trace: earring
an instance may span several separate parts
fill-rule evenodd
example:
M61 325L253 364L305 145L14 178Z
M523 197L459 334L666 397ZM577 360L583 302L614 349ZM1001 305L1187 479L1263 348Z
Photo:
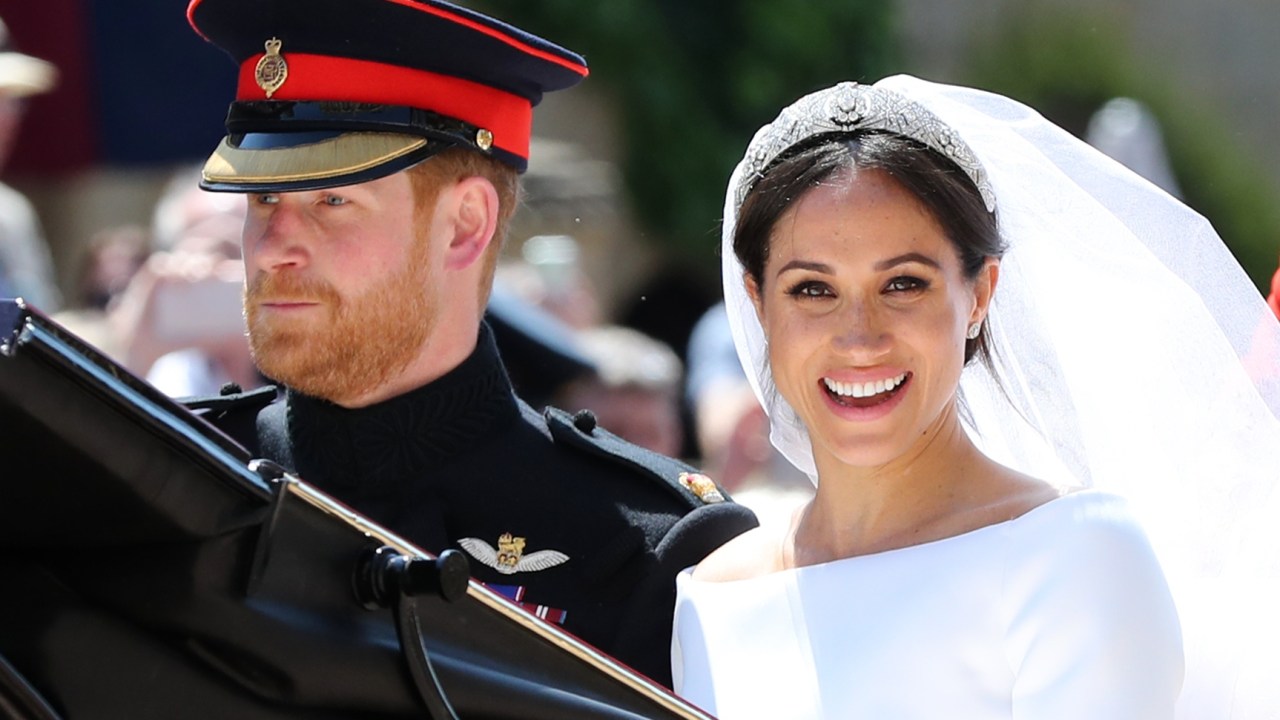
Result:
M979 323L975 323L969 327L966 333L966 338L970 340L976 339L980 333L981 327L981 322L977 322Z

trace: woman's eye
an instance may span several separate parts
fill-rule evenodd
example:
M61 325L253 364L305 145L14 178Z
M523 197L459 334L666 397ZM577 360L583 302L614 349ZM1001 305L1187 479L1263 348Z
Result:
M794 297L805 298L816 298L829 296L832 294L830 289L825 283L814 281L803 281L788 289L787 294Z
M907 276L894 277L886 286L886 291L891 292L908 292L922 290L928 287L928 283L923 279Z

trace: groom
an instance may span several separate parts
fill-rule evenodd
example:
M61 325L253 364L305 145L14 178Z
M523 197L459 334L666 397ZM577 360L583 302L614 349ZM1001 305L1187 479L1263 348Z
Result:
M228 135L205 164L202 185L206 190L247 194L249 207L242 240L246 274L245 313L255 362L285 390L231 394L212 403L205 416L258 454L272 459L430 553L459 547L470 555L472 575L529 609L669 686L669 650L675 574L757 522L750 511L725 499L713 482L681 463L626 443L601 428L590 412L535 411L515 396L483 315L502 242L528 160L532 110L544 93L573 86L588 73L579 55L466 8L428 0L193 0L187 13L196 31L228 52L239 66L239 88L227 118Z

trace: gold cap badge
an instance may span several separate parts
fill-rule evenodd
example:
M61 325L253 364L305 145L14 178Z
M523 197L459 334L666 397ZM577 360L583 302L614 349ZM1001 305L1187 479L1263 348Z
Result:
M476 144L481 150L488 151L492 146L494 139L493 133L486 129L479 129L476 134Z
M706 503L714 503L723 502L725 499L713 481L706 474L683 472L678 477L680 483Z
M268 99L283 85L288 76L288 64L280 53L282 42L278 39L273 37L265 42L266 53L258 62L255 69L255 81L265 92Z

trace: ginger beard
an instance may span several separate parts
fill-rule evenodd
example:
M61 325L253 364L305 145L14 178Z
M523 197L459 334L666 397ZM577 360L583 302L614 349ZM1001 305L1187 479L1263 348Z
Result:
M405 369L422 349L435 322L434 308L425 291L432 279L427 259L426 237L419 235L402 270L382 280L358 296L343 298L331 284L319 278L285 272L256 274L245 291L245 310L252 357L263 374L300 392L341 404L358 398L383 385ZM320 302L328 317L282 318L261 312L262 303L284 301Z

